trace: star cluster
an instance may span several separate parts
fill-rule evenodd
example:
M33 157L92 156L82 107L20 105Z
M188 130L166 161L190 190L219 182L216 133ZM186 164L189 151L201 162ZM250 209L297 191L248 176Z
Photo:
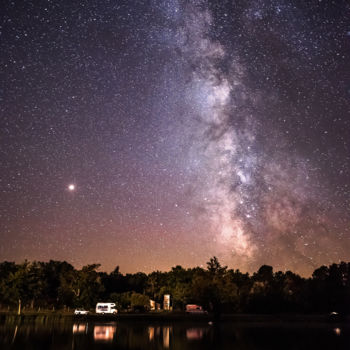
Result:
M105 270L110 270L119 264L123 272L167 269L174 265L192 266L202 264L215 254L231 267L251 272L264 263L308 275L316 266L350 259L350 212L350 4L346 1L222 0L161 0L141 1L111 0L82 2L41 0L37 1L5 1L0 24L0 158L2 173L0 180L0 255L3 260L33 260L64 259L78 266L91 262L100 262Z

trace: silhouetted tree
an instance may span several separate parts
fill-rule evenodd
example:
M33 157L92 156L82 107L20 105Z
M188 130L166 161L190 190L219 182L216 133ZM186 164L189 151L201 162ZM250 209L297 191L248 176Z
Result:
M114 301L120 309L135 308L145 308L150 298L162 304L164 294L170 294L173 308L183 310L188 303L200 304L218 317L223 312L260 312L264 313L285 312L319 312L323 313L334 311L350 313L350 263L343 262L317 268L310 278L305 279L290 271L284 272L280 271L274 272L272 266L264 265L252 275L242 273L238 270L233 270L221 265L218 259L214 255L207 263L207 270L199 267L186 269L178 265L167 272L156 271L149 274L139 273L122 275L118 266L110 273L97 271L100 265L96 264L88 265L78 270L65 261L33 262L26 261L22 263L4 262L0 263L0 303L2 307L17 308L20 299L23 307L42 307L57 308L81 306L87 308L93 308L98 301Z

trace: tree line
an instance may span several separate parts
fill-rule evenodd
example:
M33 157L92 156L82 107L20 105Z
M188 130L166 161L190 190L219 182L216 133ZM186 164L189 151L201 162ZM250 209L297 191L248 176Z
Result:
M164 294L170 294L173 310L184 310L187 304L199 304L209 311L217 314L224 313L285 313L289 312L308 313L323 313L335 311L349 314L350 308L350 263L343 262L326 266L322 266L315 270L310 278L304 278L290 271L284 272L274 272L272 266L262 265L258 271L252 274L245 273L222 266L215 256L208 261L206 269L198 267L186 269L178 265L167 272L156 271L148 274L140 272L132 274L121 274L118 266L110 273L98 271L100 264L87 265L78 270L65 261L33 262L16 263L7 261L0 263L0 308L5 309L16 308L20 299L22 307L33 309L46 308L63 309L81 307L88 309L94 308L97 302L115 302L119 310L147 310L150 298L161 304Z

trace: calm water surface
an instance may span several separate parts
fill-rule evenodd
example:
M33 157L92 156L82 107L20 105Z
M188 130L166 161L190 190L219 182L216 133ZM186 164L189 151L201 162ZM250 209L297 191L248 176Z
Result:
M227 349L243 350L248 349L254 350L259 349L271 350L276 349L292 350L297 349L350 349L350 328L346 325L336 327L331 325L310 324L270 325L241 325L226 323L215 325L195 323L190 324L180 323L164 323L160 324L141 322L113 322L103 323L62 321L58 322L23 322L19 324L4 322L0 325L0 349L70 350L111 349Z

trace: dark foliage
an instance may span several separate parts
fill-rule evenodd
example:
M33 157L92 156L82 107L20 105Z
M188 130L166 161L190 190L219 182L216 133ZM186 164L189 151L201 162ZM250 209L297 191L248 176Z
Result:
M221 313L248 312L253 313L284 313L288 312L327 313L335 311L347 314L350 310L350 263L333 264L329 266L322 266L314 271L312 277L306 279L290 271L284 272L274 272L271 266L264 265L255 273L251 275L222 266L215 256L207 264L207 269L197 267L185 269L178 265L167 272L156 271L149 274L139 273L122 275L118 266L111 273L99 272L99 264L88 265L78 270L65 261L33 262L26 261L20 265L7 261L0 263L0 303L3 308L15 308L21 299L22 308L72 308L76 307L93 308L97 301L114 301L120 309L143 310L148 308L150 298L161 304L164 294L171 294L173 309L184 310L186 304L192 303L201 305L207 310L217 315Z

